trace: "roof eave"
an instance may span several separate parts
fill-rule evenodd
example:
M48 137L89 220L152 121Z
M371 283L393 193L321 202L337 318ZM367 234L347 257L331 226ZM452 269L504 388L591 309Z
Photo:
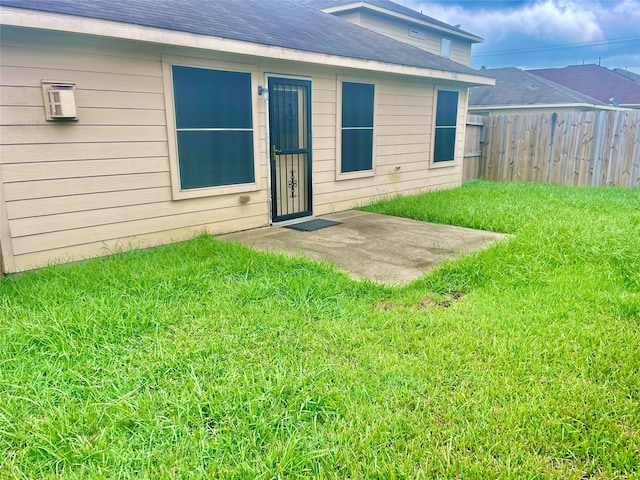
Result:
M365 1L358 1L353 3L322 9L321 11L331 14L341 12L359 9L366 9L390 16L415 24L423 26L443 32L445 32L451 35L468 40L474 43L481 43L485 40L483 38L461 30L456 29L452 27L448 28L426 21L421 20L371 4Z
M460 73L449 71L395 64L371 60L312 52L219 37L111 21L53 13L6 7L0 7L1 21L3 25L89 35L159 44L193 48L258 57L301 62L327 66L341 67L436 79L459 83L466 86L485 85L493 85L495 80L484 76Z

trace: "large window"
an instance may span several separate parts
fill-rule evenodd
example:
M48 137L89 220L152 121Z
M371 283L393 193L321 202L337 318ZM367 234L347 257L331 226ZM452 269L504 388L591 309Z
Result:
M178 166L181 190L250 183L255 181L251 85L251 75L248 73L179 66L173 65L172 70L177 138Z
M434 162L440 162L453 161L455 158L455 143L457 119L458 91L437 90L437 97L434 149Z
M371 171L373 167L373 137L374 115L374 84L350 82L344 81L342 85L341 162L341 173L347 173L365 171Z

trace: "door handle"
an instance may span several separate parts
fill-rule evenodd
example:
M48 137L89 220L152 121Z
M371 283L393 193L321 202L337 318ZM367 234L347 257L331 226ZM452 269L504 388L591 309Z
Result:
M272 157L274 157L279 154L280 154L281 150L277 149L278 148L274 145L272 145Z

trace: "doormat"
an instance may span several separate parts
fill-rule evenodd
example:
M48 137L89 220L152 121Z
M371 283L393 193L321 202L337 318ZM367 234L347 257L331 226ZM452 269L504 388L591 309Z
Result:
M285 228L288 228L301 231L313 231L332 226L337 225L342 223L336 221L321 219L315 219L295 224L285 226Z

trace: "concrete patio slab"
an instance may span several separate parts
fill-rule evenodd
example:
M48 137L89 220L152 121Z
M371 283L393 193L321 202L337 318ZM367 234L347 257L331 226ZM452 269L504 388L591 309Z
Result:
M353 278L366 278L387 284L395 285L409 282L418 278L428 271L436 268L446 260L481 249L498 240L505 239L508 235L460 227L437 224L365 212L351 210L318 217L343 223L311 232L299 231L282 227L267 227L219 236L221 240L236 241L259 250L306 256L319 261L325 260L334 264L337 268L349 272Z

